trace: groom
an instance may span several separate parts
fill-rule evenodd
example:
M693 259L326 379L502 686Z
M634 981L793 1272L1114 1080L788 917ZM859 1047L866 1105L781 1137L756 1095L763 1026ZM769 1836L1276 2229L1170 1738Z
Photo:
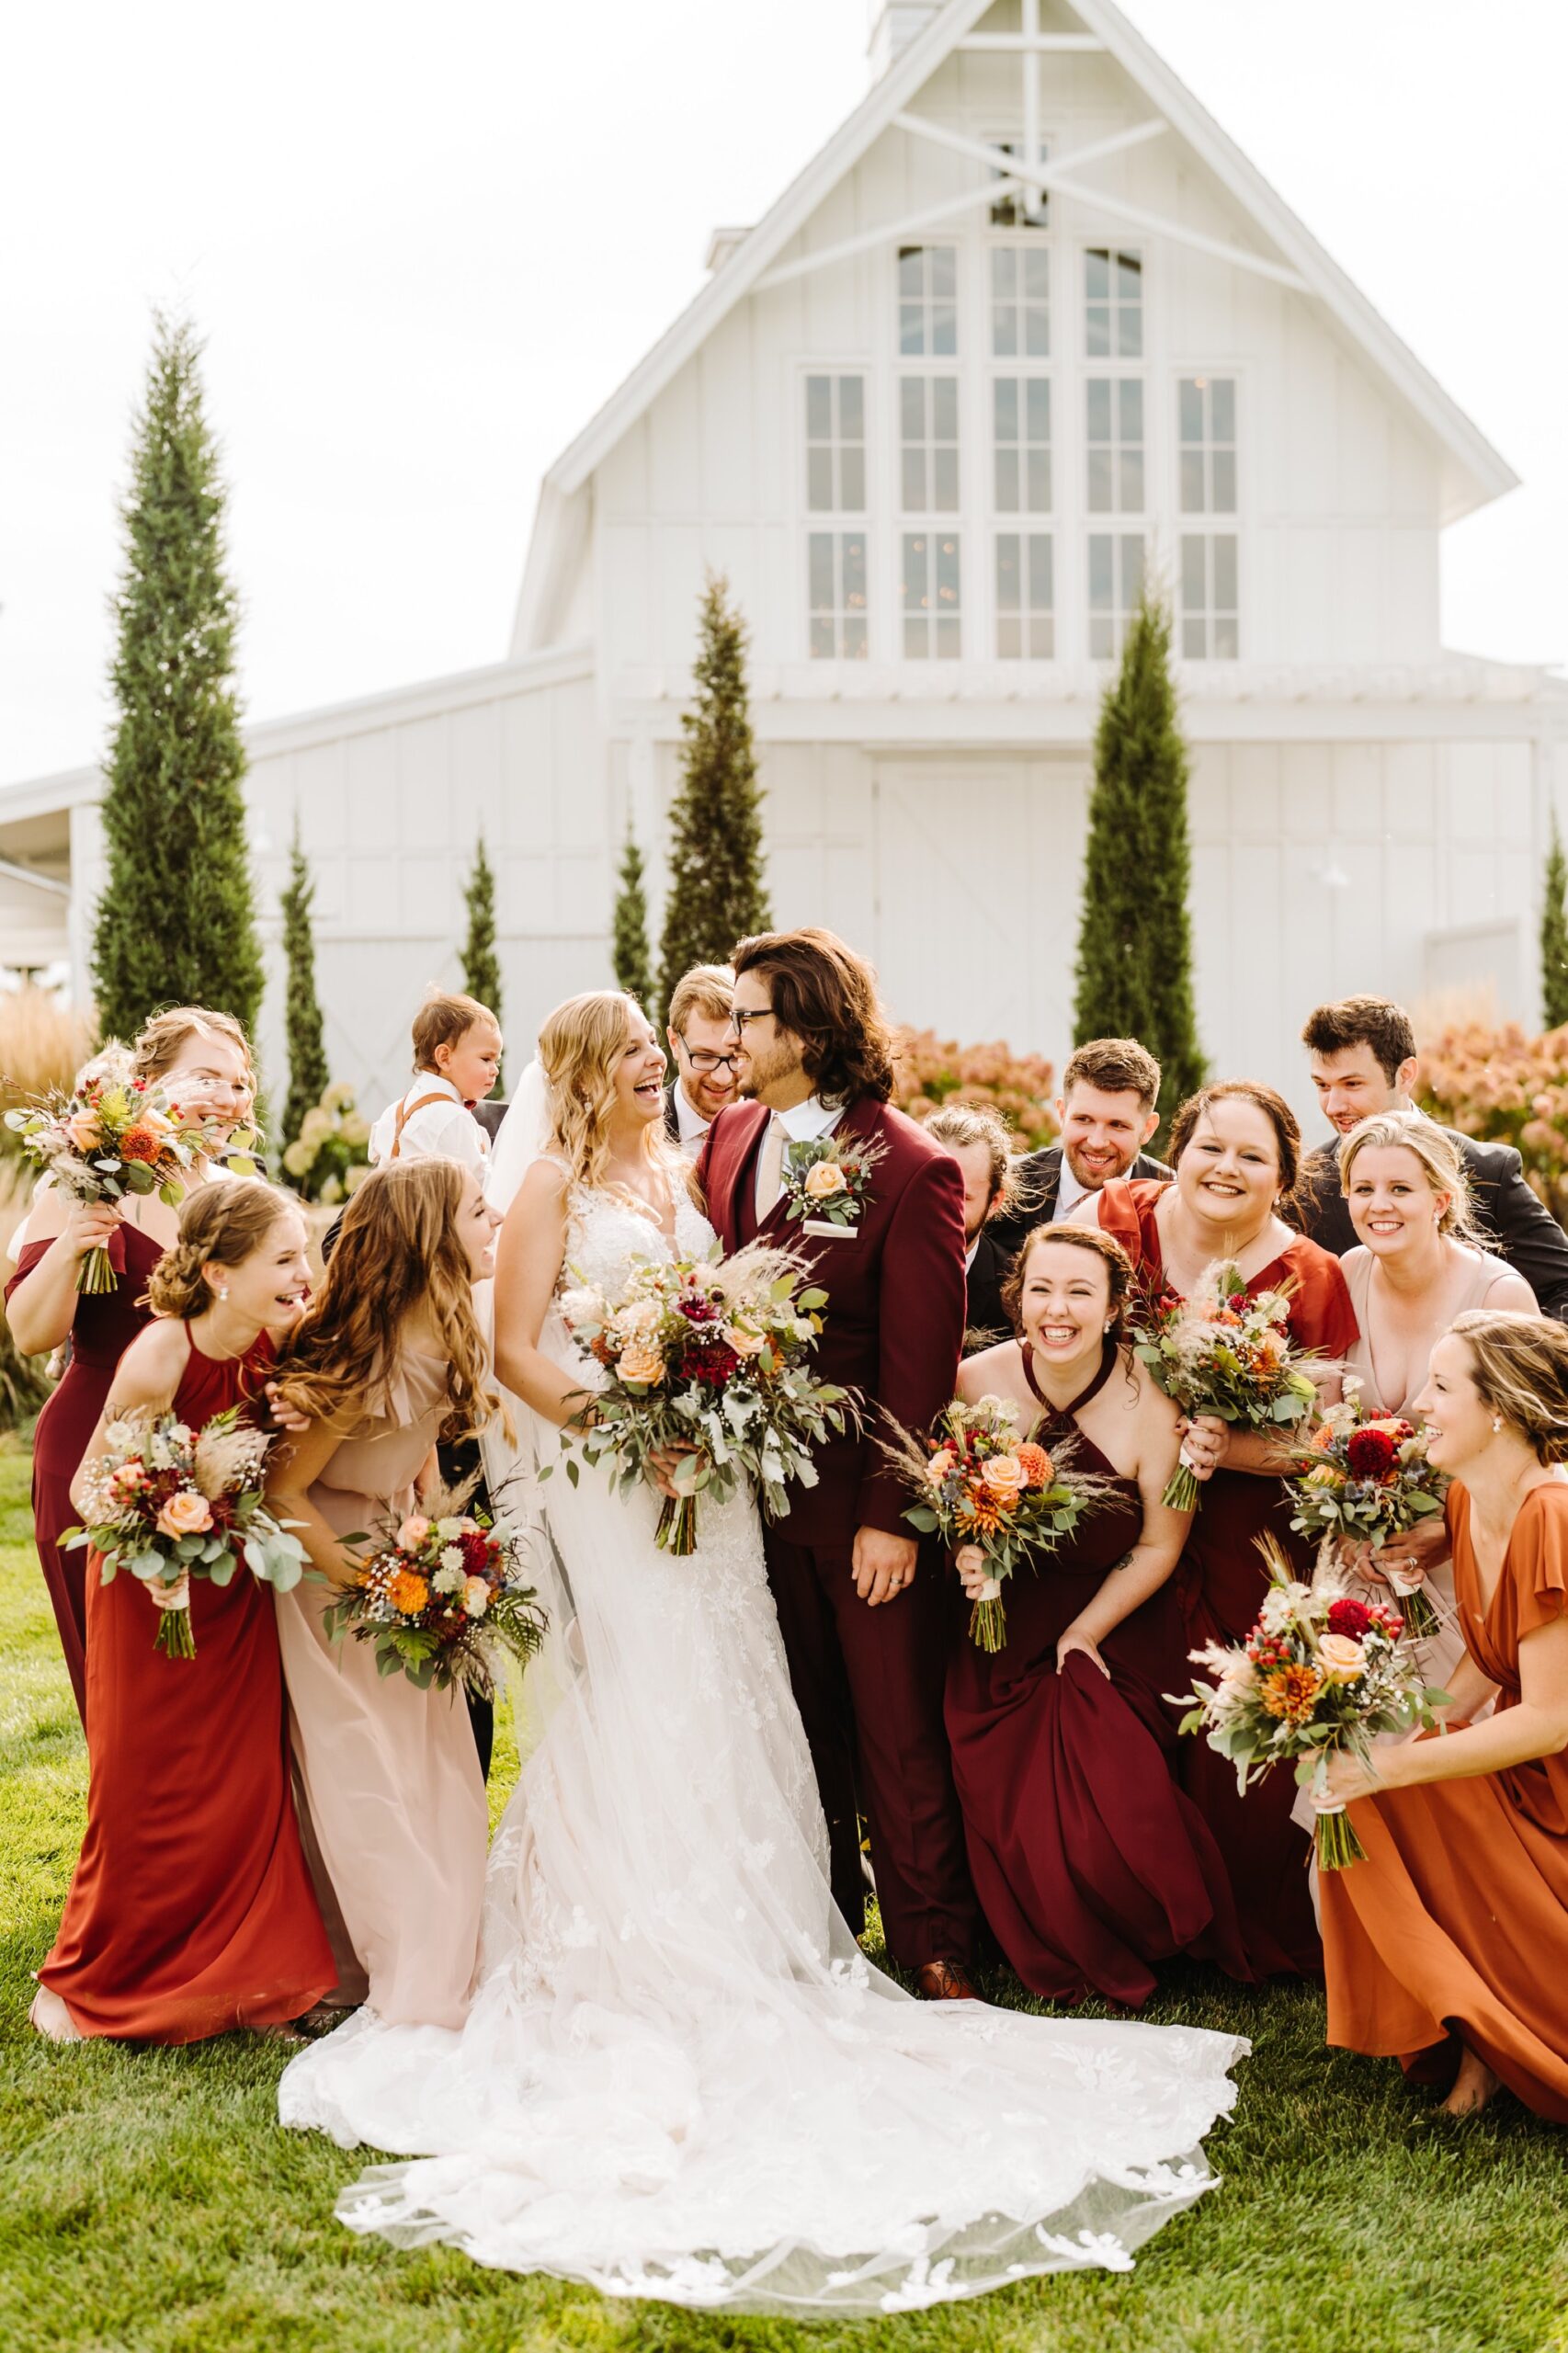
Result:
M941 1712L949 1596L901 1516L909 1499L874 1444L880 1407L908 1428L924 1429L954 1394L965 1313L963 1186L958 1164L891 1105L892 1044L870 969L829 931L808 929L747 938L735 949L732 1032L738 1041L741 1103L718 1112L697 1165L710 1220L728 1252L757 1237L801 1251L828 1299L816 1360L823 1377L859 1391L866 1426L817 1450L818 1485L792 1488L790 1511L766 1532L768 1570L788 1661L829 1828L834 1899L856 1929L865 1921L857 1815L864 1812L888 1950L928 1998L964 1998L979 1926ZM793 1149L830 1136L875 1148L864 1191L837 1206L843 1223L788 1214L803 1194L804 1167Z

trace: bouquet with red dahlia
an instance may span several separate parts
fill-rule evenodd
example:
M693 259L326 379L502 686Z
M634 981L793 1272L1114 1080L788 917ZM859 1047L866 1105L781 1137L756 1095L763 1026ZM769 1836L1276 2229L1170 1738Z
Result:
M1252 1297L1236 1264L1226 1260L1210 1267L1187 1300L1169 1291L1159 1298L1135 1329L1135 1353L1161 1389L1189 1416L1211 1415L1246 1431L1279 1433L1303 1421L1315 1405L1317 1392L1305 1361L1291 1347L1288 1328L1290 1292L1285 1289ZM1184 1447L1162 1500L1172 1508L1195 1511L1200 1503L1199 1484Z
M985 1556L986 1577L969 1620L971 1639L990 1654L1000 1651L1007 1639L1002 1585L1024 1561L1033 1565L1054 1551L1110 1490L1111 1483L1096 1474L1069 1470L1070 1446L1051 1454L1029 1438L1020 1438L1017 1409L1008 1401L988 1396L972 1404L954 1399L924 1441L904 1431L883 1448L917 1499L903 1515L921 1533L937 1532L949 1552L972 1544Z
M1345 1402L1326 1408L1304 1451L1302 1476L1288 1484L1295 1508L1290 1526L1335 1545L1366 1542L1379 1552L1421 1522L1443 1511L1449 1478L1428 1462L1426 1434L1403 1417L1366 1414L1357 1383L1349 1381ZM1381 1570L1400 1601L1405 1630L1413 1639L1426 1639L1439 1625L1418 1573L1414 1578L1387 1562Z
M344 1540L347 1546L369 1548L322 1620L331 1638L373 1643L380 1675L402 1671L417 1688L445 1689L459 1681L485 1698L494 1691L494 1651L500 1645L522 1665L540 1649L545 1629L544 1613L524 1574L524 1540L506 1524L462 1508L473 1486L435 1490L417 1511L399 1518L389 1515L378 1536L356 1535Z
M170 1207L179 1204L202 1154L215 1154L221 1141L198 1116L183 1113L165 1089L131 1076L128 1062L122 1071L111 1070L88 1077L74 1094L54 1093L38 1102L6 1112L6 1122L19 1137L21 1153L61 1191L84 1203L119 1202L129 1195L158 1194ZM77 1267L76 1289L90 1295L113 1291L119 1277L108 1247L97 1247L84 1254Z
M271 1439L267 1433L240 1423L233 1407L195 1431L172 1412L128 1414L105 1428L106 1450L89 1468L85 1481L85 1525L65 1530L62 1540L68 1550L91 1545L102 1554L101 1582L111 1583L120 1567L155 1588L162 1617L153 1645L169 1656L189 1658L197 1654L189 1613L189 1580L204 1576L222 1588L230 1583L242 1561L259 1580L287 1591L301 1579L305 1556L299 1540L264 1506L263 1468Z
M1189 1654L1216 1676L1173 1703L1190 1707L1179 1729L1206 1734L1210 1747L1235 1763L1241 1790L1281 1762L1293 1762L1298 1783L1322 1782L1329 1757L1346 1751L1369 1767L1375 1738L1431 1726L1448 1695L1423 1683L1417 1654L1398 1614L1391 1608L1297 1582L1277 1540L1267 1535L1256 1540L1270 1566L1270 1582L1258 1619L1242 1646L1210 1643ZM1319 1869L1335 1870L1363 1858L1365 1851L1344 1813L1324 1811L1318 1815L1316 1840Z
M800 1287L803 1266L792 1254L754 1244L726 1260L640 1262L614 1301L599 1288L575 1281L561 1295L561 1312L573 1335L600 1370L577 1430L563 1435L591 1466L610 1460L623 1495L643 1483L654 1457L679 1454L675 1496L665 1498L655 1534L660 1549L686 1556L696 1547L698 1495L728 1496L744 1475L754 1481L763 1512L775 1518L787 1507L787 1483L816 1483L812 1450L845 1428L857 1411L854 1392L814 1378L805 1359L822 1329L825 1291ZM565 1473L575 1483L579 1466L569 1453Z

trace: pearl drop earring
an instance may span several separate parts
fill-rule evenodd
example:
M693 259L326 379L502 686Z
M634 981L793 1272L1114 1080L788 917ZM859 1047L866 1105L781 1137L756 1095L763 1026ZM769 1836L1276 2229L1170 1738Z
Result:
M217 1296L222 1301L226 1301L229 1295L229 1287L224 1283L220 1283L217 1287Z
M1493 1421L1492 1427L1494 1434L1500 1434L1503 1428L1503 1422L1501 1416L1495 1416Z

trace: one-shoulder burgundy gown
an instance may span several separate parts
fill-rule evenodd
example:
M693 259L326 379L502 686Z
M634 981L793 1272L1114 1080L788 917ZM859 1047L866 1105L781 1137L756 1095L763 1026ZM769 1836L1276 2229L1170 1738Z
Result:
M1109 1346L1095 1381L1066 1414L1048 1419L1036 1433L1048 1448L1074 1439L1075 1466L1113 1480L1114 1497L1082 1519L1074 1537L1032 1572L1023 1567L1006 1584L1006 1643L990 1655L964 1637L949 1663L945 1711L972 1876L985 1915L1010 1964L1032 1992L1062 2001L1080 2001L1093 1992L1137 2006L1154 1991L1156 1965L1178 1954L1215 1961L1237 1977L1249 1977L1228 1875L1202 1814L1176 1782L1177 1716L1163 1694L1182 1689L1185 1643L1179 1609L1169 1584L1139 1606L1099 1644L1111 1680L1078 1654L1057 1671L1056 1643L1141 1535L1142 1510L1135 1481L1121 1476L1072 1418L1119 1369L1119 1351Z
M272 1593L242 1566L226 1587L192 1580L193 1660L172 1658L154 1648L158 1614L135 1578L122 1571L106 1586L94 1552L87 1578L87 1696L91 1732L86 1831L55 1944L38 1978L62 1999L82 2035L183 2044L237 2028L278 2024L307 2011L335 1982L333 1961L300 1843L290 1790L286 1705ZM272 1360L266 1339L244 1358L215 1363L193 1347L173 1404L193 1427L255 1394Z
M58 1540L78 1518L68 1491L100 1415L119 1358L150 1319L150 1310L140 1304L163 1248L134 1226L122 1222L109 1241L109 1258L118 1280L112 1292L79 1295L72 1325L70 1362L59 1384L40 1413L34 1434L32 1491L35 1539L79 1713L85 1722L85 1550L63 1551ZM7 1299L53 1245L49 1240L25 1245L6 1290Z
M1241 1795L1233 1767L1199 1736L1182 1743L1183 1784L1200 1808L1228 1864L1248 1957L1256 1974L1316 1975L1322 1968L1322 1949L1308 1884L1309 1836L1290 1819L1297 1789L1290 1772L1278 1768ZM1291 1506L1281 1479L1221 1468L1201 1488L1200 1502L1176 1582L1189 1645L1240 1643L1252 1629L1266 1591L1269 1574L1256 1540L1267 1531L1277 1539L1301 1576L1312 1575L1312 1541L1290 1529ZM1306 1237L1297 1235L1275 1259L1250 1279L1249 1296L1290 1287L1288 1332L1295 1347L1341 1360L1355 1344L1358 1330L1347 1285L1337 1258ZM1143 1286L1158 1292L1165 1284L1155 1211L1164 1182L1116 1180L1102 1189L1101 1224L1128 1248ZM1191 1667L1173 1689L1191 1688Z

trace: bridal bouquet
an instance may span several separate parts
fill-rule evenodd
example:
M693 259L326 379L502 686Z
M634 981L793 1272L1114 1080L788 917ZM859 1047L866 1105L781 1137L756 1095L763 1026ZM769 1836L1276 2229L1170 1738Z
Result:
M522 1665L540 1649L545 1631L544 1614L524 1574L524 1540L506 1524L462 1509L474 1483L465 1488L433 1491L426 1506L401 1518L389 1516L379 1534L348 1536L345 1545L369 1547L348 1583L324 1613L323 1622L332 1639L373 1643L381 1676L401 1671L420 1689L445 1689L459 1681L483 1697L494 1692L493 1650L499 1644Z
M200 1120L184 1115L165 1089L131 1077L128 1071L91 1076L73 1094L54 1093L39 1102L6 1112L6 1124L20 1137L20 1152L60 1189L81 1203L119 1202L129 1195L158 1194L172 1207L180 1201L201 1153L211 1149L216 1141ZM76 1289L90 1295L114 1291L117 1278L108 1249L100 1246L85 1253L77 1267Z
M1407 1535L1418 1522L1444 1511L1448 1477L1428 1462L1426 1435L1404 1417L1365 1414L1356 1383L1348 1383L1346 1402L1324 1409L1323 1420L1309 1440L1301 1476L1288 1486L1295 1507L1291 1528L1329 1541L1367 1542L1380 1553L1390 1541ZM1399 1601L1406 1632L1422 1640L1437 1631L1438 1620L1417 1574L1414 1578L1384 1563L1382 1571Z
M812 1450L843 1431L857 1411L853 1392L813 1377L805 1359L822 1329L825 1290L801 1288L802 1266L793 1254L755 1243L725 1260L638 1263L617 1298L582 1282L563 1291L560 1308L569 1329L608 1376L592 1395L585 1427L563 1435L590 1465L611 1460L623 1495L644 1481L653 1457L678 1450L681 1458L659 1518L655 1541L672 1554L687 1555L695 1549L699 1496L729 1497L743 1476L754 1481L763 1512L775 1518L787 1508L787 1483L816 1483ZM579 1467L569 1454L566 1474L575 1483Z
M1179 1729L1184 1733L1205 1732L1210 1747L1234 1763L1242 1790L1280 1762L1293 1762L1298 1783L1321 1782L1328 1759L1347 1751L1368 1765L1375 1736L1430 1727L1447 1694L1424 1685L1415 1647L1403 1640L1404 1621L1391 1608L1296 1582L1278 1540L1267 1536L1257 1540L1270 1568L1270 1583L1258 1618L1243 1646L1209 1643L1189 1656L1216 1676L1174 1703L1191 1706ZM1363 1858L1365 1850L1343 1811L1319 1813L1316 1836L1319 1869L1339 1870Z
M1221 1261L1209 1267L1188 1300L1168 1291L1157 1300L1135 1335L1135 1353L1161 1389L1189 1416L1210 1415L1247 1431L1276 1431L1297 1425L1313 1410L1318 1393L1302 1358L1292 1350L1288 1333L1289 1290L1270 1291L1253 1299L1234 1262ZM1199 1486L1185 1446L1162 1500L1170 1507L1188 1512L1199 1506Z
M241 1424L233 1407L195 1430L171 1412L129 1414L106 1427L106 1452L95 1461L86 1477L85 1524L65 1531L62 1540L69 1550L89 1544L102 1554L102 1582L110 1583L119 1569L165 1588L154 1648L187 1660L197 1654L189 1613L189 1579L200 1576L225 1587L242 1563L260 1580L286 1592L301 1580L305 1554L298 1540L264 1505L262 1472L271 1439L267 1432Z
M924 1440L902 1430L884 1449L917 1499L903 1515L921 1533L937 1533L949 1552L974 1544L986 1557L987 1578L971 1613L970 1638L989 1654L1000 1651L1006 1639L1002 1585L1025 1560L1033 1565L1054 1551L1109 1491L1110 1483L1097 1475L1068 1470L1065 1449L1053 1457L1041 1445L1019 1435L1017 1410L1010 1402L990 1396L971 1404L954 1399Z

